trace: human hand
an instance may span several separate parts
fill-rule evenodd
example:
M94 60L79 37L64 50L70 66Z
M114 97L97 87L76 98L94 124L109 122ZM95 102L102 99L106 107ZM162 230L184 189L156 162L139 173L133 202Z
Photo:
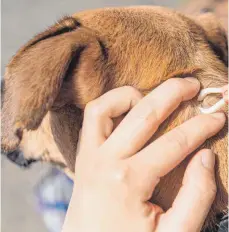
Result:
M149 202L153 192L160 179L174 168L207 139L217 133L224 126L225 118L224 113L217 113L210 115L200 115L191 119L157 139L146 147L140 150L156 131L161 123L177 108L182 101L186 101L192 98L198 93L200 86L198 81L193 78L180 79L174 78L165 82L143 98L138 91L131 87L123 87L112 90L87 105L85 110L84 119L75 170L75 183L72 198L64 225L63 232L109 232L134 232L173 231L177 232L194 231L200 231L207 214L215 197L216 189L214 174L214 154L209 150L201 150L192 158L186 170L182 186L171 208L166 213L158 206ZM130 111L115 130L113 119Z
M223 86L222 90L223 88L223 96L224 100L228 105L228 100L229 102L228 97L228 85L224 85L226 86Z

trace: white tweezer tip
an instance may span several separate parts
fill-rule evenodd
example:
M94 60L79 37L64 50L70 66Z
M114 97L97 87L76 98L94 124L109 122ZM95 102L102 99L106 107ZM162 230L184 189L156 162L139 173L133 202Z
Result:
M223 92L222 88L205 88L207 89L203 89L201 90L197 100L200 101L202 101L207 95L215 93L221 93Z
M209 114L217 112L217 111L223 107L226 103L224 99L219 100L215 105L214 105L208 108L199 107L200 112L204 114Z

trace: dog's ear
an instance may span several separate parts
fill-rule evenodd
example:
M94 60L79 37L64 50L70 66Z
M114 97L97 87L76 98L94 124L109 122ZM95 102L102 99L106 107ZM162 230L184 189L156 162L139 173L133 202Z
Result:
M201 25L205 32L209 44L217 56L224 62L227 67L228 63L228 40L226 31L221 24L218 18L212 13L207 13L201 15L197 17L197 21L199 25Z
M92 49L94 54L100 43L92 30L82 27L73 17L66 17L44 32L38 35L18 51L11 61L6 69L5 79L4 95L2 113L2 149L7 151L15 149L20 142L22 135L24 129L31 130L36 129L40 124L46 113L52 106L60 90L63 81L71 68L71 61L80 55L86 49Z

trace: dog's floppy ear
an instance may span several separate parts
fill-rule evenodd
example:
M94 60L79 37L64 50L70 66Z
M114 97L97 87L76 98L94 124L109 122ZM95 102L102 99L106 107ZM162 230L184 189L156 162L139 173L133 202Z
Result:
M2 113L2 149L7 151L15 149L20 142L22 135L24 129L31 130L36 129L40 124L47 111L51 108L60 90L63 80L68 73L72 60L80 54L85 49L89 49L98 48L99 43L93 31L81 26L73 17L66 17L44 32L38 35L17 52L6 69L4 95Z
M208 42L215 53L225 64L227 67L228 63L228 40L226 31L221 24L218 18L212 13L207 13L201 15L197 17L197 21L199 25L201 25L204 30L205 31Z

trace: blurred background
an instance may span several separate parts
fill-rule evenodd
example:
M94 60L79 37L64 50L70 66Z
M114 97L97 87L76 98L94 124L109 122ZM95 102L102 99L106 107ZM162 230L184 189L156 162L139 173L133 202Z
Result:
M86 0L82 1L70 0L2 0L2 60L1 58L2 66L1 74L3 77L5 67L12 55L14 55L17 50L35 34L41 31L48 26L51 25L58 19L64 15L74 13L85 9L111 6L146 5L161 5L176 8L181 4L186 5L189 0L102 0ZM27 170L23 170L2 157L2 186L1 190L2 198L2 232L25 232L29 231L38 232L48 232L48 231L44 222L42 212L37 205L37 200L35 191L37 183L50 171L49 165L43 164L36 164ZM191 1L194 2L203 2L201 1Z

